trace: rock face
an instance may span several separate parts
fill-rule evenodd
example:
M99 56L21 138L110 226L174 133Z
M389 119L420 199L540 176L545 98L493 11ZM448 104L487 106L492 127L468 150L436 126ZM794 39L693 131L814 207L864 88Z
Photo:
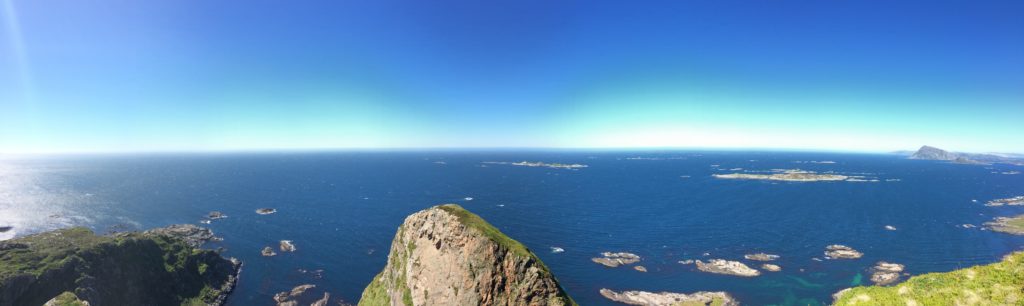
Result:
M434 207L418 212L406 218L398 230L393 241L386 266L364 290L358 305L577 305L566 294L549 270L531 251L518 242L508 237L479 217L454 204L448 204Z
M608 289L600 289L600 294L610 300L617 302L631 305L654 306L698 305L711 305L734 306L740 304L726 292L705 292L703 291L690 294L663 292L656 293L643 291L628 291L618 292Z
M98 236L84 228L70 228L27 236L0 243L0 305L42 305L55 298L59 306L61 301L73 303L77 300L93 306L116 305L221 305L234 285L241 264L236 261L225 259L213 251L197 249L174 234L177 230L122 233L111 236Z
M760 275L760 272L740 262L721 259L712 259L705 263L700 260L695 261L698 270L711 273L733 275L737 276L752 277Z

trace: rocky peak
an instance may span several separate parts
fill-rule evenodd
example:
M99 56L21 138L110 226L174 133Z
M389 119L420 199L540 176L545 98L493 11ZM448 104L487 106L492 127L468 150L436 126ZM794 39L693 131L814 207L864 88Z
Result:
M574 301L568 296L548 269L527 247L505 235L478 216L453 203L429 208L409 216L399 228L393 240L386 267L373 280L364 291L359 305L575 305Z
M938 148L924 145L909 158L914 159L937 160L955 160L960 157L958 154L946 151Z

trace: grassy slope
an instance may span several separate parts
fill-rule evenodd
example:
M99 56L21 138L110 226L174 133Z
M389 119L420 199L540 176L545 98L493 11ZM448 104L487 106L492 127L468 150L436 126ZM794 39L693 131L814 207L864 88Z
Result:
M230 270L219 256L211 251L191 248L182 241L164 236L135 233L112 236L99 236L84 228L70 228L27 236L5 242L0 254L0 289L20 275L29 275L40 278L34 289L23 293L30 296L18 297L24 301L45 301L63 291L74 291L77 283L83 275L95 277L97 281L88 286L117 287L139 285L138 289L130 292L140 294L151 294L150 298L161 300L176 300L181 305L192 305L211 300L219 294L217 288L225 279ZM218 269L210 270L210 264L216 264ZM72 269L61 269L66 265L71 265ZM53 271L66 271L54 275ZM147 286L164 283L160 286ZM140 298L137 294L131 298ZM143 284L147 281L154 284Z
M942 273L930 273L913 277L902 283L885 287L880 286L856 287L845 293L836 301L834 305L910 305L912 301L919 305L1021 305L1024 301L1024 252L1019 252L1006 256L1001 262Z

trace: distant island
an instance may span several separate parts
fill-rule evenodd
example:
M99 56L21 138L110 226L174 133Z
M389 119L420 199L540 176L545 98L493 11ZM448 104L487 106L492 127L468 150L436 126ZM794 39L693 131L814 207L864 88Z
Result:
M585 168L589 166L582 164L569 164L555 163L533 162L524 161L518 162L495 162L482 162L485 164L510 165L514 166L535 167L544 167L558 169L569 169L573 170L581 168Z
M926 145L925 145L909 156L910 159L949 161L962 164L976 164L985 165L999 163L1024 166L1024 156L1009 154L984 154L966 153L952 152Z
M740 173L718 174L711 175L716 178L723 179L761 180L778 181L804 182L827 181L869 182L878 182L878 178L870 178L862 176L846 175L831 173L820 173L812 171L808 171L797 169L772 169L773 173L765 174Z

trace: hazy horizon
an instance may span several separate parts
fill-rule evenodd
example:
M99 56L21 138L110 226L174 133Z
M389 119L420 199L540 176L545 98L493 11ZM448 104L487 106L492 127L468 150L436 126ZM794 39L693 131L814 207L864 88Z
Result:
M486 3L468 1L414 2L405 1L325 2L282 5L256 1L93 2L0 0L0 153L138 152L438 148L681 148L810 150L872 152L914 150L925 144L952 151L1023 153L1024 73L1024 1L949 3L926 1L865 1L853 3L720 1L620 3L518 1Z

